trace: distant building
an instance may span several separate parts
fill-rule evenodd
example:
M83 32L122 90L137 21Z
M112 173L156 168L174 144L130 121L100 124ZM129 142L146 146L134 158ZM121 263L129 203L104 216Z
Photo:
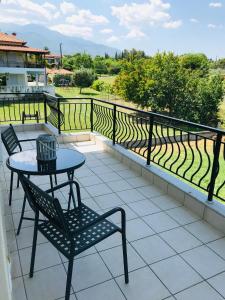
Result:
M59 68L60 66L61 60L61 56L56 54L53 54L49 53L51 54L46 54L45 56L45 60L48 66L52 68Z
M54 87L47 85L45 63L45 55L48 55L49 51L35 48L27 46L25 41L21 40L17 38L15 33L9 34L4 33L0 32L0 93L4 93L7 92L11 93L24 92L40 92L45 91L50 93L54 93Z

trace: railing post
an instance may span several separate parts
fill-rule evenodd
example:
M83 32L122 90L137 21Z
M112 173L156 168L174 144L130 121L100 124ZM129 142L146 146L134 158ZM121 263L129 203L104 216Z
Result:
M150 115L149 120L150 125L149 130L148 142L147 157L147 165L150 165L151 155L152 138L153 136L153 127L154 119L153 115Z
M214 156L212 170L211 175L211 179L209 185L208 197L208 201L212 201L213 197L215 184L218 173L219 163L220 148L221 146L222 134L220 133L217 134L216 142L214 150Z
M61 121L60 118L61 120L60 109L60 98L57 98L57 103L58 117L58 134L61 134Z
M46 124L47 122L47 97L48 96L44 95L44 118Z
M113 108L113 135L112 137L113 143L114 146L116 142L116 106L114 103Z
M94 104L93 103L93 99L91 99L91 105L90 118L91 128L91 132L93 132L93 124L94 126L93 121L93 108Z

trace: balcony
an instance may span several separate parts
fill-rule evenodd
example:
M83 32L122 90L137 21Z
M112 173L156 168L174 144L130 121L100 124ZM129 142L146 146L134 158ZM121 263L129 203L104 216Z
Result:
M55 94L55 90L54 86L50 85L26 85L28 86L20 85L10 85L6 86L0 86L0 99L3 98L11 98L15 96L15 94L19 94L34 93L43 93L45 92L49 94L54 95Z
M17 61L10 61L6 62L0 62L0 68L44 68L45 66L44 62L33 62Z
M174 176L159 164L153 161L154 151L150 153L150 165L148 165L149 154L144 152L149 144L148 135L150 127L143 117L132 115L129 119L126 115L129 110L119 106L110 109L110 105L96 100L84 99L66 101L47 96L41 99L36 95L35 111L39 99L39 111L44 124L15 125L20 138L33 138L46 131L56 134L61 147L72 148L84 153L87 159L85 165L76 172L76 177L80 183L83 202L101 213L115 206L121 206L125 209L127 216L128 259L130 275L130 284L124 285L121 255L120 238L116 236L102 242L75 259L71 299L85 300L94 299L132 300L191 299L224 299L225 257L225 245L224 206L219 201L218 194L223 200L223 181L215 185L211 197L209 189L203 190L204 185L198 185L198 191L194 180L190 186L190 180L180 181L180 172ZM16 237L15 230L18 225L23 195L22 189L15 190L11 211L8 205L9 171L3 163L1 169L4 176L1 181L2 196L5 202L5 213L8 248L11 256L14 299L26 300L45 299L63 299L64 295L67 263L65 259L39 234L34 276L31 280L28 276L33 229L33 224L29 221L24 222L20 235ZM154 134L151 144L156 143L157 151L161 148L160 157L165 150L160 140L167 144L167 151L172 155L167 143L173 143L173 156L180 152L175 151L175 144L185 144L186 137L191 148L196 147L196 159L200 157L197 149L202 141L199 136L203 136L203 145L213 141L218 142L215 138L216 130L210 135L208 127L205 133L197 131L189 133L189 137L182 134L178 140L177 130L172 141L171 129L166 140L167 127L175 127L178 131L177 120L173 120L173 125L165 121L162 131L152 127ZM14 109L14 114L5 106L5 120L20 124L18 103L14 101L10 104ZM124 131L124 138L114 131L120 113L121 118L120 129L131 127L133 136ZM48 188L48 178L36 177L34 182L44 189ZM135 135L135 128L140 125L148 130L145 136L142 132L142 139ZM66 205L65 190L61 190L57 196ZM27 109L33 107L34 100L26 102ZM161 123L159 117L153 121L154 126ZM31 141L25 148L32 148L36 145ZM26 212L27 216L33 216L28 206ZM66 178L61 174L58 181L63 182ZM213 172L214 156L209 172ZM218 164L214 184L219 175ZM7 156L3 149L3 162ZM116 123L113 117L116 111L117 115ZM111 221L118 223L117 217ZM186 156L181 156L182 162ZM18 100L22 106L22 100ZM128 122L127 126L121 127Z

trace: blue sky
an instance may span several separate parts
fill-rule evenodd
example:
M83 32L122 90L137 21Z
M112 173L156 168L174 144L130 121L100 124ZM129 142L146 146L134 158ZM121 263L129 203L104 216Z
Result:
M15 24L15 32L16 30L16 25L26 25L32 23L44 25L50 29L55 30L65 35L82 37L93 41L122 49L127 48L135 48L145 50L148 54L152 54L158 51L170 50L176 53L197 52L204 52L210 57L225 57L225 0L123 0L70 0L66 1L62 0L2 0L0 4L0 22Z

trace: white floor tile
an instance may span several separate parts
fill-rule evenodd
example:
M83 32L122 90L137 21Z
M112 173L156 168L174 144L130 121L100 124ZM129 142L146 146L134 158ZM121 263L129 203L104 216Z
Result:
M189 250L193 248L201 245L202 243L198 240L191 234L184 229L180 227L181 228L177 228L161 233L160 235L173 249L179 253L184 251Z
M130 241L132 241L149 236L154 234L153 230L140 219L134 219L127 222L127 239Z
M180 225L164 212L161 212L154 214L147 216L146 216L143 218L148 225L157 233L172 229L177 227L180 226Z
M185 226L185 228L189 231L200 240L205 243L218 239L224 236L224 234L216 229L206 222L204 221L199 221Z
M213 250L219 255L223 258L225 259L225 238L221 238L223 239L219 239L215 241L208 243L207 246L211 248Z
M117 192L118 195L125 203L129 203L141 200L144 200L145 198L142 194L137 191L137 189L129 189L131 190L120 191L122 192Z
M16 278L12 280L12 284L13 290L12 289L13 296L13 300L27 300L26 296L25 291L23 280L23 278L21 277L17 277L19 278Z
M66 273L64 268L62 264L58 266L52 267L41 271L35 272L33 278L28 277L27 275L24 279L25 281L26 293L27 291L28 300L53 300L64 296L66 287Z
M104 281L108 280L112 277L111 276L104 263L100 257L99 254L94 254L75 260L74 265L72 281L72 284L75 291L79 291L100 283Z
M176 295L176 299L179 300L198 300L202 299L207 300L222 300L223 298L211 287L205 282L201 282L203 283L198 284L183 291L177 294Z
M145 216L150 214L154 214L155 213L160 212L160 209L155 205L148 199L144 200L141 200L136 202L130 203L128 204L131 209L137 214L140 216Z
M123 261L123 257L122 246L120 246L104 251L103 250L100 254L113 276L117 277L118 276L124 274ZM128 244L127 245L128 265L129 272L139 268L145 266L145 263L132 247Z
M129 276L129 284L125 284L123 276L118 277L116 280L125 295L127 299L132 300L160 300L165 298L171 294L168 291L160 281L148 267L143 268L130 273Z
M173 218L181 225L186 225L186 224L194 222L200 219L200 217L195 214L194 213L190 211L186 208L182 206L183 207L178 207L167 211L168 214Z
M201 277L187 264L178 256L173 256L175 257L172 257L152 265L150 266L160 279L167 287L170 291L170 292L174 294L199 282L202 281Z
M144 260L149 264L151 264L161 260L167 258L176 254L174 250L169 247L162 239L155 235L133 242L132 241L132 245Z
M37 245L36 252L34 270L35 271L41 270L58 264L61 264L61 260L57 250L49 243L45 243L43 244ZM31 256L31 247L20 250L19 252L22 268L23 275L27 274L29 273Z
M110 280L108 281L93 287L87 289L76 294L78 299L79 300L89 300L87 299L96 300L101 300L105 299L110 300L125 300L124 296L123 295L117 285L114 280Z
M120 180L118 180L110 182L107 185L113 190L111 191L117 192L126 190L131 189L132 189L132 187L129 183L122 179Z
M222 273L214 277L213 277L207 281L224 297L225 297L225 288L224 284L225 276L225 272L223 273Z
M137 190L147 198L152 199L154 197L159 196L165 194L165 192L157 187L153 185L148 186L142 187L141 187L137 189Z
M96 197L94 197L95 202L103 209L111 208L113 207L120 206L124 204L122 200L114 193L110 193Z
M205 246L201 246L201 247L196 248L186 252L180 255L190 264L190 265L206 279L215 275L223 271L225 271L225 261L222 259L211 250Z
M87 192L93 197L93 196L96 197L101 195L108 194L112 193L112 191L107 185L103 183L103 184L94 185L92 186L86 187Z

